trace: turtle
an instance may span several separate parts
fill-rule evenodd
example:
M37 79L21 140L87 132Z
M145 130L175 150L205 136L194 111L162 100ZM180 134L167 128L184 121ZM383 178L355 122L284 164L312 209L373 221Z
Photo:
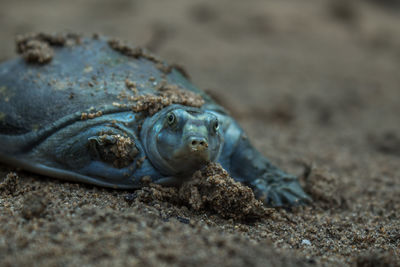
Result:
M310 199L301 186L297 177L287 173L275 166L252 145L244 131L230 113L209 95L194 85L183 68L175 64L168 64L144 48L130 45L126 42L100 35L84 36L73 34L51 34L39 33L17 37L17 51L22 56L0 63L0 162L42 175L74 182L80 182L118 189L139 189L149 182L166 186L178 186L195 172L211 162L217 162L236 180L250 187L256 196L267 205L276 207L306 204Z

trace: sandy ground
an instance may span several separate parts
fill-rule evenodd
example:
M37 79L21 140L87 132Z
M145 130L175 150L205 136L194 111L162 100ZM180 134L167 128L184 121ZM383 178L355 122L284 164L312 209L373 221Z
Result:
M312 168L311 176L301 180L314 200L312 205L292 210L275 210L266 218L254 221L225 220L211 211L195 211L188 207L154 199L132 201L130 192L110 190L92 186L62 182L2 166L0 172L0 266L7 266L125 265L234 266L307 266L311 265L400 266L400 119L400 9L396 1L339 1L311 0L263 1L184 1L130 1L126 0L106 1L0 1L0 61L14 57L14 38L16 34L34 31L53 31L70 30L86 33L98 32L127 40L135 44L147 46L168 61L184 64L196 85L206 90L231 111L248 133L255 146L276 164L290 172L301 176L305 165Z

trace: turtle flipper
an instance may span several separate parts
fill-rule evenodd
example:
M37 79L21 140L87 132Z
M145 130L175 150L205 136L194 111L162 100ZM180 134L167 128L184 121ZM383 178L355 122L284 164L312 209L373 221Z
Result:
M311 199L302 189L297 178L284 172L270 163L268 159L258 152L243 135L238 141L237 145L234 152L231 157L230 166L230 174L236 179L250 186L253 190L256 197L261 200L267 205L276 207L285 206L293 206L307 204Z
M269 181L263 177L256 179L250 183L256 197L261 200L267 205L276 207L285 206L295 206L307 204L311 200L309 196L304 192L295 176L284 175L286 176L277 176L273 181Z

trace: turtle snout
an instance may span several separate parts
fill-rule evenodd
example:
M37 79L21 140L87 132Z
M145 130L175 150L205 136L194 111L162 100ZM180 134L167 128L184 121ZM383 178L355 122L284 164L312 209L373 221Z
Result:
M189 137L187 141L187 144L191 151L203 151L208 149L208 143L206 139L207 138L201 137L191 136L193 137Z

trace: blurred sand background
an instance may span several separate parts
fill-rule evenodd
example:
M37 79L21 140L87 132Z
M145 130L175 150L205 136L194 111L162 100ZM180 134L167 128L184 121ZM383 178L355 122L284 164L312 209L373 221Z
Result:
M289 212L282 210L276 211L284 220L267 220L259 222L239 222L224 220L212 214L198 214L183 207L175 207L168 203L127 203L124 199L126 192L107 190L90 186L61 182L20 171L15 193L0 191L0 265L119 265L131 264L196 266L211 265L257 266L302 265L343 265L376 266L381 263L398 266L400 246L400 104L400 4L396 1L361 0L335 1L322 0L250 1L184 1L93 0L81 1L2 1L0 5L0 61L15 57L14 39L16 34L31 32L58 32L66 30L90 34L96 32L127 40L136 45L146 46L167 61L182 64L189 73L194 83L207 91L232 112L248 133L256 147L283 169L301 175L304 164L314 166L310 180L302 180L315 200L314 205ZM47 199L37 217L24 216L24 209L36 208L29 205L38 199ZM14 169L1 165L0 182Z

